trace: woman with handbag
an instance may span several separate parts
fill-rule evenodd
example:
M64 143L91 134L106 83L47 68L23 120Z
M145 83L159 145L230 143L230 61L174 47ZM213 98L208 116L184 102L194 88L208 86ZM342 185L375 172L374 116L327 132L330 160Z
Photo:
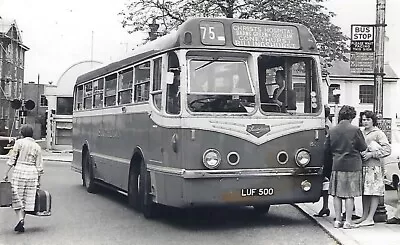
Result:
M14 230L18 232L25 232L24 226L25 212L34 211L36 190L40 187L40 177L43 173L43 165L41 147L37 144L33 138L33 128L29 125L23 125L21 128L21 134L23 138L16 140L8 161L7 164L9 167L6 172L4 179L6 182L8 179L8 174L13 166L14 168L11 180L12 190L12 206L16 213L18 218L18 223L15 227Z

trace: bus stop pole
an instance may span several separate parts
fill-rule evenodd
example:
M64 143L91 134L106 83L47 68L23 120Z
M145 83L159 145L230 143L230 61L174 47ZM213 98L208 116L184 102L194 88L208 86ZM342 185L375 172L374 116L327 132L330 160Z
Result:
M375 48L375 58L374 81L374 111L378 118L383 118L383 78L385 74L384 71L384 49L385 27L385 14L386 0L377 0L376 9L376 32L375 39L376 37ZM378 206L373 219L377 222L386 222L387 218L387 213L386 208L384 202L384 196L380 197Z

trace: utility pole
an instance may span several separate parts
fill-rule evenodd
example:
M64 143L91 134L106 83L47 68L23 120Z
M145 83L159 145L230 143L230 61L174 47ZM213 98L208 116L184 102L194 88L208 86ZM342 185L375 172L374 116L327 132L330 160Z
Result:
M386 0L377 0L376 9L376 32L375 55L374 83L374 106L373 104L374 111L378 118L383 119L383 78L385 74L384 71L384 52L385 30L385 16ZM380 197L378 206L373 219L377 222L385 222L387 219L387 212L384 203L384 196Z

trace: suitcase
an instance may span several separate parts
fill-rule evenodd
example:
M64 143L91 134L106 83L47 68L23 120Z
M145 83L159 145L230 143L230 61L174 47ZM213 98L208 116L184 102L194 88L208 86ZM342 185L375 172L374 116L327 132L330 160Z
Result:
M0 182L0 207L10 207L12 203L12 194L11 183L9 182Z
M35 205L34 212L32 213L28 213L37 216L50 216L51 214L51 203L52 199L51 194L47 191L39 189L38 189L36 193L35 201Z

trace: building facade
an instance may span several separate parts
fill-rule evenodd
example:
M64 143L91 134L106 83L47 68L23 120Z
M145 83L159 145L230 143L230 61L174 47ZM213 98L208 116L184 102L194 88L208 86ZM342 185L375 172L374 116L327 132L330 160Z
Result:
M24 79L24 72L25 52L30 49L23 44L20 32L18 28L15 20L6 20L0 16L0 135L7 136L14 136L18 134L17 128L19 124L18 119L18 115L15 110L11 108L11 101L22 98L22 86Z
M336 61L331 68L328 69L329 73L329 79L324 78L326 85L324 88L323 94L327 95L324 102L330 106L332 116L334 113L334 109L336 104L334 94L334 89L339 89L340 93L339 100L337 105L339 109L344 105L349 105L354 106L358 114L353 123L358 125L359 113L365 110L373 110L374 96L374 75L366 75L350 74L350 62ZM399 112L398 105L400 101L397 91L399 78L389 64L385 64L384 69L385 74L383 84L383 118L391 118L393 122L395 126L397 116L400 117Z
M46 131L46 149L65 151L66 150L72 150L72 123L73 101L73 90L77 77L91 70L98 68L103 63L96 61L82 61L71 66L61 75L56 84L45 86L44 94L48 101L48 110Z
M38 84L34 82L23 83L23 89L22 95L23 101L30 101L34 102L35 106L32 110L26 110L26 116L20 116L20 123L22 124L26 123L32 125L34 128L34 138L38 140L46 137L46 123L48 104L46 96L44 94L45 87L46 85L42 84Z

